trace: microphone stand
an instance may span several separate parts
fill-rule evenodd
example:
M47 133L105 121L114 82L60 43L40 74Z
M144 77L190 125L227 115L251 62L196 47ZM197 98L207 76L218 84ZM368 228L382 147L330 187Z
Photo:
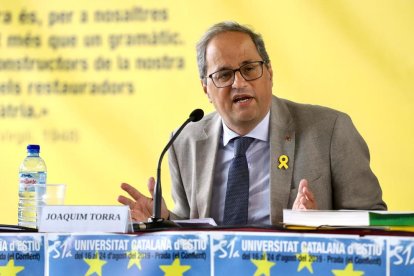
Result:
M191 118L188 118L184 123L177 131L161 153L158 163L157 172L157 178L154 191L153 214L149 219L149 222L156 228L176 228L180 226L172 221L161 218L161 204L162 199L161 176L161 166L163 158L168 149L172 144L186 125L191 122Z
M191 122L195 122L199 121L203 117L204 113L201 109L195 109L190 115L188 119L183 123L170 140L163 150L161 154L158 162L157 173L157 178L154 191L153 200L153 215L149 218L147 223L142 223L138 224L139 229L152 229L173 228L177 228L182 227L172 221L167 219L163 219L161 216L162 195L161 180L161 164L164 156L167 151L172 144L187 124Z

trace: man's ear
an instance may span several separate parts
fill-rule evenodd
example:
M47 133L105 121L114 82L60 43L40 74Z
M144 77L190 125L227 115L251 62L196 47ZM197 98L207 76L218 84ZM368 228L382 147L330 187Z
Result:
M207 90L207 84L204 80L200 80L201 82L201 84L203 88L203 90L205 94L208 98L210 103L212 102L212 101L209 94Z
M207 94L207 85L203 79L201 79L200 82L203 88L204 93Z
M270 60L269 63L265 66L267 66L267 69L270 75L270 80L273 81L273 72Z

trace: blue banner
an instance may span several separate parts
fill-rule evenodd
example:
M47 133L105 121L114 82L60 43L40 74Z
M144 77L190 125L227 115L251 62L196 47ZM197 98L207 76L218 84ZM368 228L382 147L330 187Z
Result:
M50 275L72 276L77 275L181 275L210 275L210 266L211 260L209 238L209 234L165 234L152 233L139 235L49 235L48 248Z
M414 237L341 235L284 233L276 232L243 232L221 231L179 232L171 231L151 233L132 234L0 234L0 275L32 275L71 276L156 275L219 275L250 275L254 276L265 275L334 275L338 276L349 275L394 275L403 276L414 275Z
M15 276L13 275L24 276L34 275L33 276L45 275L45 258L44 235L38 234L21 234L17 235L13 234L0 234L0 275Z
M386 252L385 239L373 237L369 238L361 238L353 236L317 235L304 235L264 234L254 233L250 234L236 234L214 235L213 240L214 260L216 276L221 272L230 270L237 275L357 275L386 275Z
M390 275L406 276L410 276L414 275L414 238L399 238L391 237L387 239L389 247L388 252L390 267Z

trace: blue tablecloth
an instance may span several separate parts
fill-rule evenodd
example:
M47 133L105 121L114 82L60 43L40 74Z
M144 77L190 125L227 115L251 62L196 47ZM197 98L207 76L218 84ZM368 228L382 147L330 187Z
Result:
M0 275L49 275L53 276L98 275L218 275L371 275L414 275L414 236L371 235L365 236L345 234L298 233L284 232L232 231L165 231L159 232L132 234L83 234L79 233L57 234L26 233L12 234L0 234Z

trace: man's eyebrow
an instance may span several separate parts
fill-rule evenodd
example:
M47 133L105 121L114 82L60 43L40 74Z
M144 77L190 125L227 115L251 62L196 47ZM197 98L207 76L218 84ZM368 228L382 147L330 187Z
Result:
M213 71L215 72L223 70L232 70L233 68L227 65L222 65L224 66L220 66L216 68L217 69Z
M223 70L231 70L236 69L232 67L227 65L223 65L223 66L218 67L213 71L216 72ZM239 62L239 66L242 66L249 63L257 61L258 60L249 59L247 60L245 60L240 63Z
M241 63L240 62L240 66L242 66L246 64L258 61L259 60L254 59L256 60L250 59L248 60L246 60Z

